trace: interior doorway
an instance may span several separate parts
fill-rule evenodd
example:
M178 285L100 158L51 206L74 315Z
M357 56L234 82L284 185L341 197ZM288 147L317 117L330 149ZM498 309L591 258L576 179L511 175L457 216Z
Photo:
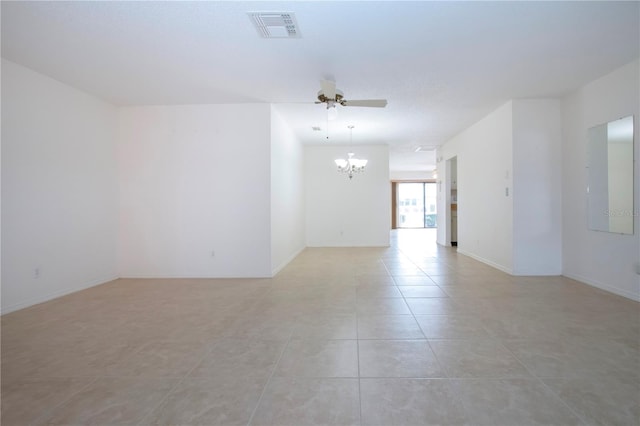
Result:
M458 246L458 183L457 160L457 156L447 160L447 166L449 179L448 186L450 189L450 193L448 198L449 202L449 214L448 218L449 240L452 246Z
M399 182L396 184L395 199L397 208L395 228L431 228L435 229L437 226L437 190L435 182Z

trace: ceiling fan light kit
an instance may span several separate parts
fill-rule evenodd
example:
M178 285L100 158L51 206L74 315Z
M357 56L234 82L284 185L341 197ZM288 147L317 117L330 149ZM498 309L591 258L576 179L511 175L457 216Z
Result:
M317 95L317 104L323 103L327 104L327 109L333 107L337 104L346 107L370 107L383 108L388 104L386 99L349 100L346 100L342 91L336 88L335 82L328 80L321 80L321 89Z
M337 106L338 104L345 107L366 107L383 108L387 106L387 99L346 100L342 91L336 88L336 82L329 80L320 80L321 89L317 94L317 99L316 104L326 104L327 116L327 140L329 139L328 128L328 122L336 120L338 115Z

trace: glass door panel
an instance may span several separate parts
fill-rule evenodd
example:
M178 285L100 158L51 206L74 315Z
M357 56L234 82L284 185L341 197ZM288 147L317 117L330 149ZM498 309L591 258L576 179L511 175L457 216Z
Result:
M437 227L436 218L437 220L437 212L436 208L437 202L437 187L436 183L424 183L425 199L425 222L424 226L428 228L433 228Z
M437 213L436 209L437 199L437 192L436 183L397 183L397 204L398 208L397 223L397 228L436 228L436 223Z
M400 228L423 228L425 215L424 206L424 183L398 183L398 222L397 226Z

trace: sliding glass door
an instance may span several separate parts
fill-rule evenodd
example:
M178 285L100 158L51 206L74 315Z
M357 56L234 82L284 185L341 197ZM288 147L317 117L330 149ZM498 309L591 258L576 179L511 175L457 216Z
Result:
M398 222L396 227L403 228L436 228L436 183L397 183L397 190Z

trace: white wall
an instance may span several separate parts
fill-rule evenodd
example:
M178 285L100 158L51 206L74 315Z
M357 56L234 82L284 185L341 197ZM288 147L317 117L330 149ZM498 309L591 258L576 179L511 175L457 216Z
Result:
M458 236L458 251L505 271L511 273L513 268L513 208L511 194L505 196L505 187L511 191L512 167L512 102L508 102L480 121L447 142L438 153L438 158L443 157L438 164L439 179L443 179L438 200L438 224L445 223L446 205L449 201L450 189L446 183L451 171L447 170L446 160L457 156ZM446 244L445 226L438 234L438 243Z
M271 107L271 114L271 263L273 276L305 248L304 191L304 158L302 146L275 107Z
M438 242L445 245L449 244L446 216L451 213L448 208L452 171L448 169L447 160L457 156L458 236L458 251L512 274L519 275L559 275L561 271L561 117L559 100L515 100L508 102L486 117L449 141L439 150L438 158L443 158L438 164L442 190L439 194L439 223L446 224L438 234Z
M118 157L120 194L119 231L119 255L120 277L265 277L271 275L270 240L270 106L266 104L137 107L122 108L119 113Z
M637 206L640 199L637 164L639 160L640 120L639 96L640 92L640 75L639 62L635 61L605 76L590 83L563 100L563 129L564 133L563 154L563 206L563 274L587 283L636 300L640 300L640 277L634 272L640 256L640 231ZM636 163L634 235L623 235L589 230L587 226L586 194L587 132L590 127L630 115L634 115L634 146Z
M354 176L351 180L345 175L337 172L334 160L338 158L345 158L349 150L347 146L333 145L329 146L305 146L304 153L305 160L306 226L307 246L388 246L391 223L391 185L389 179L389 152L387 146L375 145L358 145L353 147L356 157L368 159L368 163L365 172Z
M558 99L513 100L513 229L513 274L518 275L558 275L562 274L561 207L561 165L562 149L561 103Z
M116 108L91 96L11 62L2 59L2 312L5 313L113 279L117 276L116 257L117 208L116 163L114 151ZM39 268L39 277L33 272Z

